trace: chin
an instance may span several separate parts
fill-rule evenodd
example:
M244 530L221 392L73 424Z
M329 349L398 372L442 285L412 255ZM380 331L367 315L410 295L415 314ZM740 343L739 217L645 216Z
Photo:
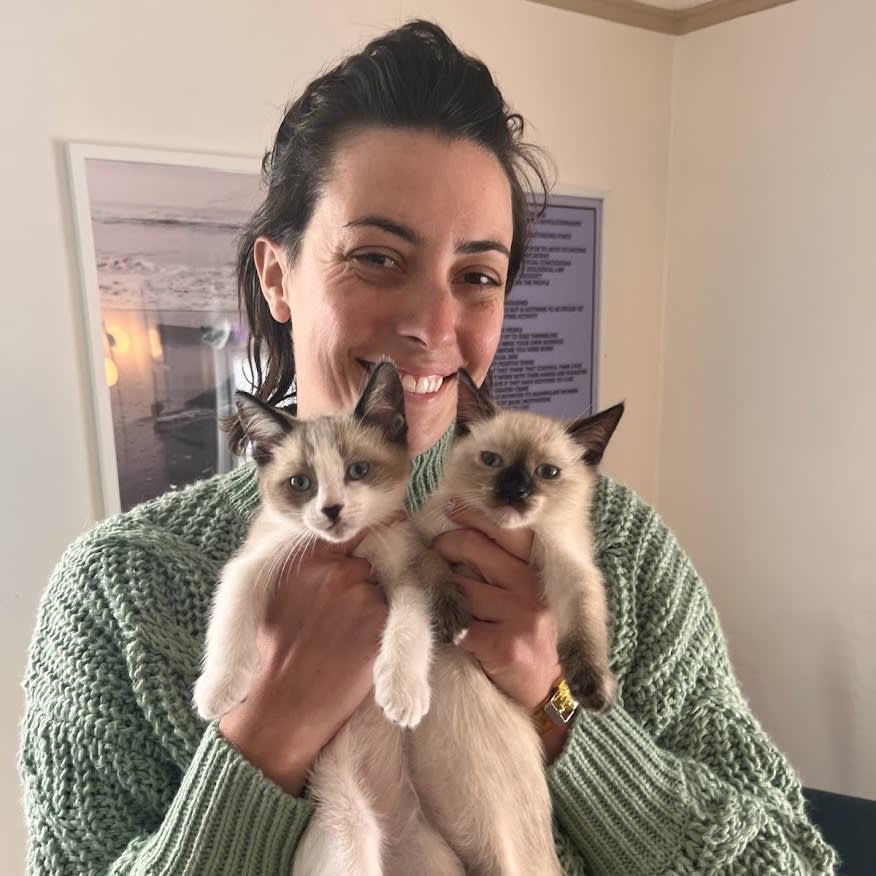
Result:
M356 534L350 526L346 525L336 525L327 529L323 528L311 530L323 540L332 543L337 543L344 542Z
M534 509L530 508L518 509L505 505L493 508L490 515L493 519L494 523L502 528L513 529L524 528L531 525L535 517Z

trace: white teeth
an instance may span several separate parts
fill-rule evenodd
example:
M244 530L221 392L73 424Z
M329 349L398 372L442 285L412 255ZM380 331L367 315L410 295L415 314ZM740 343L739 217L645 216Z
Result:
M409 374L404 373L400 375L402 384L404 391L416 394L428 394L436 392L440 389L443 382L443 377L439 376L435 376L421 377L417 378Z

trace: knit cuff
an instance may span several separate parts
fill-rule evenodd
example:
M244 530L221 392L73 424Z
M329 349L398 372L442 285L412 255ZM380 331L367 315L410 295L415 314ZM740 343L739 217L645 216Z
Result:
M685 827L688 802L684 776L679 761L660 749L621 707L617 706L606 716L597 718L585 713L579 714L562 753L546 770L557 821L597 872L626 874L662 872L673 859Z
M223 739L215 722L207 728L164 821L141 859L146 873L173 876L198 876L202 874L240 876L291 872L295 848L313 810L311 801L290 796L269 780Z

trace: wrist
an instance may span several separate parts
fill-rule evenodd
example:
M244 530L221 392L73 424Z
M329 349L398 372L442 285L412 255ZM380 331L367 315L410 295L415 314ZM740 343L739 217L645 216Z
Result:
M568 738L570 730L570 726L564 726L552 725L549 729L540 734L540 738L545 758L546 765L552 764L562 752Z
M578 705L572 696L561 673L553 683L547 695L532 712L532 719L538 731L547 765L553 763L564 748Z
M269 779L291 796L299 796L304 788L311 768L329 736L313 724L299 720L290 720L289 714L270 714L253 696L220 719L218 729L227 742Z

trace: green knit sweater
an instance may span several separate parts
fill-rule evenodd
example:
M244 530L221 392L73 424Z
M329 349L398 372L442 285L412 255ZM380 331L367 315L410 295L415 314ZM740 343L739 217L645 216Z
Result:
M104 522L69 547L55 570L41 605L25 681L26 705L20 763L26 794L29 874L167 874L171 876L287 876L300 835L313 811L311 801L286 795L223 740L214 724L205 725L192 710L191 692L199 667L211 596L221 567L241 543L259 502L252 464L167 495ZM562 754L546 771L554 803L557 852L568 874L782 874L834 872L834 855L807 820L797 778L754 720L733 677L719 625L701 580L657 514L626 488L601 477L592 512L597 560L605 575L614 622L613 661L620 683L620 703L607 718L579 717ZM414 506L435 486L446 441L416 461L409 499Z

